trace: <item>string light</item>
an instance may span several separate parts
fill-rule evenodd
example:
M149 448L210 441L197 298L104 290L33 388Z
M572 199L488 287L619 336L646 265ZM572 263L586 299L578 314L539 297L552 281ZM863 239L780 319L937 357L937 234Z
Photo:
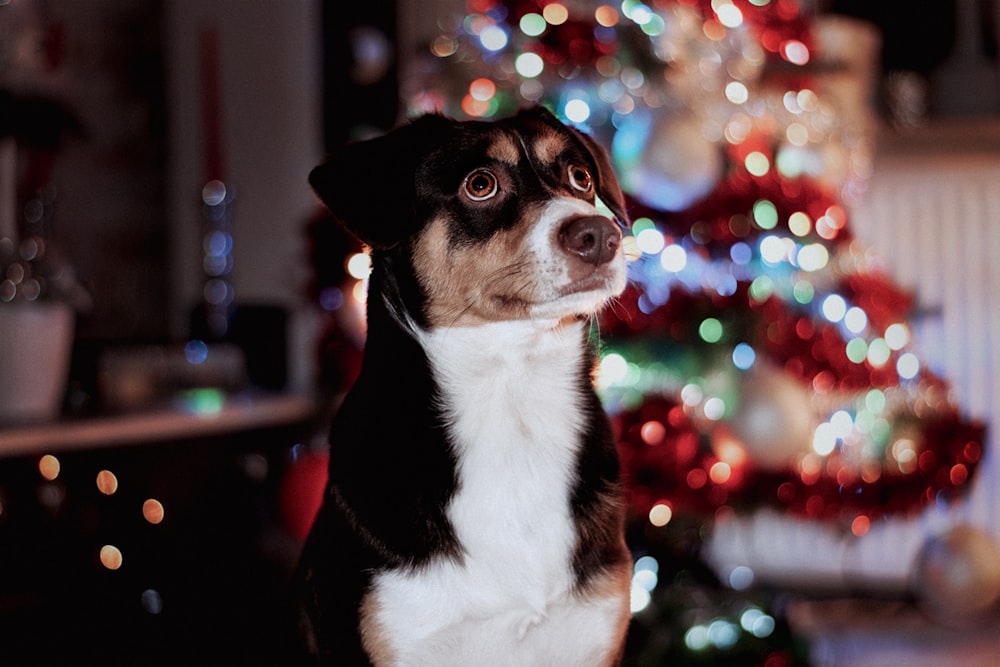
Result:
M631 498L647 516L659 501L675 515L688 506L715 508L739 503L743 489L763 482L730 452L745 444L732 429L756 377L783 373L801 386L801 399L818 417L784 474L774 476L769 501L812 517L848 514L858 533L882 511L921 504L938 493L885 491L902 476L928 474L957 490L976 461L964 460L965 442L979 443L981 427L961 420L920 361L905 320L907 301L852 242L844 203L862 191L870 170L870 150L862 133L839 118L802 76L785 77L785 85L761 84L765 65L779 60L786 70L813 62L813 40L797 17L797 4L767 0L654 3L627 0L587 7L557 1L541 3L525 13L493 1L476 4L459 29L433 40L429 57L439 61L414 80L411 108L419 110L427 99L449 114L482 117L511 112L527 103L542 103L566 119L614 137L611 150L623 184L656 182L658 193L678 187L680 205L665 212L646 199L642 187L630 192L635 225L622 244L628 249L630 288L601 330L608 346L595 381L607 408L622 424L622 447L676 453L676 459L656 464L676 474L675 491ZM499 50L482 36L495 30L507 40ZM684 183L683 176L702 170L701 182ZM691 639L701 646L710 622ZM712 442L711 455L690 444ZM464 92L457 98L441 88L446 84ZM657 400L666 401L662 413L650 413ZM680 122L675 108L687 109L689 117ZM650 353L654 341L664 360Z
M144 501L142 508L142 513L145 520L151 524L159 524L163 521L165 514L164 507L160 501L151 498Z
M102 494L109 496L117 492L118 488L118 479L110 470L103 470L98 473L96 480L97 487Z
M548 4L543 8L542 15L547 23L554 26L560 25L566 22L569 17L568 9L563 5L557 2Z
M113 545L105 545L100 550L99 557L101 564L106 568L113 571L121 568L123 564L123 556L121 550L117 547Z
M58 458L53 455L47 454L41 457L39 461L38 468L40 473L43 478L49 481L55 480L59 475L61 471L61 464Z

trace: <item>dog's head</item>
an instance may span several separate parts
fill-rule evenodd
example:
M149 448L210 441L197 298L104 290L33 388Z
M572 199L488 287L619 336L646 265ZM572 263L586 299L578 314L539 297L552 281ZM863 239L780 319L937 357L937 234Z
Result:
M624 288L625 274L621 227L628 223L622 194L603 149L589 137L561 123L540 107L494 123L453 121L436 115L428 115L378 138L352 144L310 174L310 184L334 214L353 234L372 247L376 271L391 273L387 278L401 284L411 271L417 286L403 305L421 326L467 326L493 321L524 319L561 319L593 313ZM598 208L598 198L618 220L611 219Z

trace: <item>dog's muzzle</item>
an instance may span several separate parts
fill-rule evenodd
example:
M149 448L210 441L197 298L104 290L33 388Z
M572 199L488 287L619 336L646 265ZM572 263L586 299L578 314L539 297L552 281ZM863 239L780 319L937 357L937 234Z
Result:
M587 216L570 220L560 229L559 236L560 245L566 252L579 257L585 262L597 266L610 262L616 255L622 240L622 234L619 226L609 219L603 216Z

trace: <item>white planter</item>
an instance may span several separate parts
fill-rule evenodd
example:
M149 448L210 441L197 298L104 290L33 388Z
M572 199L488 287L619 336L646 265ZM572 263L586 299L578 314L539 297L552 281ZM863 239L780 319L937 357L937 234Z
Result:
M54 419L58 416L65 391L72 345L74 320L72 309L63 303L0 303L0 422L16 422Z

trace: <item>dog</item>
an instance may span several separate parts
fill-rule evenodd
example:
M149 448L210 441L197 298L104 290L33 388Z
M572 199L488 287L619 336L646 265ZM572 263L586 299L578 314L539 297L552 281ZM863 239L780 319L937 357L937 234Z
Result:
M456 121L431 113L377 138L351 144L309 174L310 185L336 218L371 249L372 270L367 303L368 336L360 374L331 424L329 479L321 509L303 548L298 571L302 624L310 651L321 665L492 666L614 665L620 662L628 624L631 561L623 536L624 513L613 432L593 388L595 313L623 291L626 281L622 239L628 221L623 195L604 151L590 136L567 126L540 107L497 121Z

